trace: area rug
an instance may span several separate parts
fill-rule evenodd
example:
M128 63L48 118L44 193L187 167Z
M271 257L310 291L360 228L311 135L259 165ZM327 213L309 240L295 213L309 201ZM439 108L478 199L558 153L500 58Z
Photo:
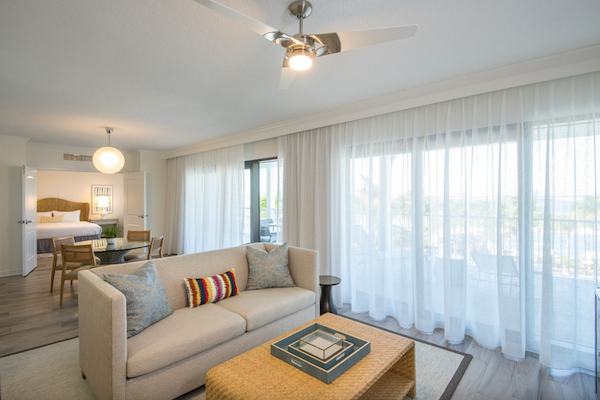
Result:
M71 399L95 399L90 387L81 376L78 356L79 350L78 338L76 338L16 354L0 358L0 399L5 400L54 399L58 400ZM416 348L417 399L422 400L450 399L469 363L472 356L415 340ZM200 388L183 396L179 400L205 400L204 388Z
M473 357L472 355L437 345L387 329L358 320L345 315L339 316L350 319L409 339L415 341L416 376L417 380L417 400L450 400L469 365Z

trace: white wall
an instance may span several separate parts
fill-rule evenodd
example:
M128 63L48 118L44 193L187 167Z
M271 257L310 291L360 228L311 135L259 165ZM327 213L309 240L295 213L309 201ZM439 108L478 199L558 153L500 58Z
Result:
M277 138L270 139L244 144L244 159L247 161L252 160L256 160L268 158L277 157L278 149L278 145Z
M22 168L26 160L26 139L0 136L0 276L18 275L22 274L21 253L22 238L21 225L16 222L22 219Z
M38 199L56 197L75 202L88 202L90 205L90 219L101 219L101 214L92 214L92 185L109 185L113 186L113 214L108 214L107 218L118 218L121 226L123 223L123 174L106 174L95 172L60 171L48 170L38 170L37 189L37 195Z
M140 172L140 160L141 156L139 150L128 152L124 152L125 160L126 160L124 168L119 172L123 173L136 172Z
M27 165L34 168L38 168L60 170L83 171L97 172L91 162L69 161L63 160L63 153L85 155L92 156L96 149L92 148L62 146L34 143L27 143L27 156L26 161Z

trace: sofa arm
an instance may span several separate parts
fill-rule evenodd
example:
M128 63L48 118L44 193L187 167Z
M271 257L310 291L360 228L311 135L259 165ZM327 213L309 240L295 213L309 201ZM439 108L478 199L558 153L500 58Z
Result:
M320 294L319 285L319 266L318 251L295 247L290 246L288 254L289 268L292 278L296 286L304 288L315 292L315 317L319 317L319 298Z
M78 275L79 332L80 366L97 399L125 399L127 348L127 336L126 305L125 296L115 288L90 271L81 271Z

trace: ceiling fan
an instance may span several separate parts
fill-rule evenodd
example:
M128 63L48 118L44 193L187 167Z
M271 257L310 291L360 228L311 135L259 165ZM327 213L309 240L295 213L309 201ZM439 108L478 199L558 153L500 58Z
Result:
M305 0L295 1L288 6L289 13L299 19L299 33L292 35L287 34L214 1L210 0L195 0L195 1L228 18L243 25L274 43L286 48L279 89L287 89L295 78L297 71L305 70L311 67L314 58L337 53L380 43L411 37L415 35L418 25L411 25L356 31L319 34L305 34L303 30L303 20L311 15L313 8L311 3Z

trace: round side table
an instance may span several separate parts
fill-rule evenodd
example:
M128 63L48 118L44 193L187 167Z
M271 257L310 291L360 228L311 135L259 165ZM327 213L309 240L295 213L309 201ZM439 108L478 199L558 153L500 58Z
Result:
M338 314L338 313L333 300L331 296L331 287L341 283L341 279L339 277L328 275L319 275L319 283L321 287L320 310L321 315L325 313L330 312L334 314Z

